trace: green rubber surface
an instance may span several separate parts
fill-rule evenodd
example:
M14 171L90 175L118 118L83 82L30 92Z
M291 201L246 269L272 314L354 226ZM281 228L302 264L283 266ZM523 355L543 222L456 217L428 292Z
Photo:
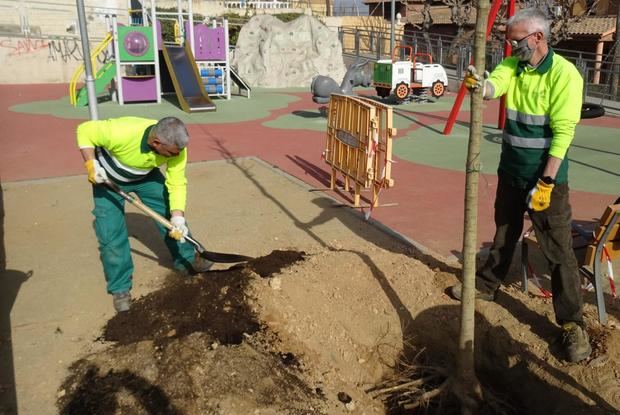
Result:
M244 97L234 96L230 100L218 99L213 100L217 108L216 112L187 114L177 104L176 97L170 95L163 98L160 104L154 103L144 103L120 105L112 101L100 102L98 106L99 117L102 119L126 116L136 116L157 119L167 116L174 116L189 124L205 124L241 122L265 118L274 110L285 108L291 103L299 100L297 96L287 94L291 89L262 89L258 88L252 90L252 98L248 99ZM50 115L60 118L89 120L89 112L88 107L75 108L70 104L68 96L56 100L38 101L11 106L11 111L33 114Z
M620 196L620 136L617 129L578 125L574 139L567 156L570 160L569 171L569 184L572 189ZM407 136L395 140L393 149L396 156L409 161L425 165L460 171L464 171L469 134L468 126L456 123L450 136L441 135L443 124L438 124L428 128L420 128L410 132ZM488 125L484 125L481 143L482 174L496 174L501 148L501 131Z
M327 114L321 112L319 108L314 109L310 108L309 109L294 111L290 114L285 114L275 119L263 123L262 125L270 128L292 130L307 130L325 132L327 128ZM399 116L393 116L393 126L400 130L412 126L416 119L415 115L409 114L405 117Z

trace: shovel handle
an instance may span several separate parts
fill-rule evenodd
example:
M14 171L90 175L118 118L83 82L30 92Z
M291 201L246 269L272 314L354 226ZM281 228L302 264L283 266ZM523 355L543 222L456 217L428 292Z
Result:
M117 185L109 180L105 180L104 183L105 185L118 194L124 199L133 205L166 228L166 229L171 230L173 226L168 220L147 206L140 200L124 191Z
M124 191L117 185L109 180L105 180L103 183L110 189L119 195L125 200L136 207L148 216L169 230L173 228L172 224L165 218L147 206L138 198L131 195ZM253 258L244 255L223 253L208 251L197 241L188 235L184 237L195 249L201 256L213 262L228 263L234 263L247 261Z

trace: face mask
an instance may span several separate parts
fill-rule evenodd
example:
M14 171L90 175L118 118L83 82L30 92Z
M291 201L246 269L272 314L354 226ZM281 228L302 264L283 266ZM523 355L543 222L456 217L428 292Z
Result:
M526 62L530 60L535 50L529 46L528 41L529 37L530 37L536 33L531 33L531 34L522 39L518 41L509 41L509 43L512 47L512 51L511 56L517 57L521 62Z
M527 62L531 59L532 55L533 57L534 49L530 48L526 41L525 45L518 47L513 49L511 55L518 58L520 62Z

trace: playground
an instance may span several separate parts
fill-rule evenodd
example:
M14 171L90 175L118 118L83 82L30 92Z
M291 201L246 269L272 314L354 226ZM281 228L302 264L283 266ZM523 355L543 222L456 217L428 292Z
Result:
M366 222L360 209L351 209L352 193L327 190L331 174L324 160L326 117L307 89L253 90L251 101L243 97L217 101L217 112L190 115L171 102L122 106L110 101L98 106L102 118L129 114L148 117L177 116L187 122L191 134L188 219L206 247L217 251L238 252L258 258L245 268L227 271L225 265L203 276L209 319L197 318L193 325L157 327L151 339L136 338L117 344L103 334L115 321L104 286L92 225L89 189L74 142L75 127L88 117L88 109L71 107L64 85L2 86L3 145L1 165L6 263L11 285L3 288L4 324L11 328L13 367L20 413L55 413L55 399L67 411L96 405L98 397L83 394L92 380L108 384L102 397L117 396L118 403L100 413L114 413L121 408L143 414L141 407L169 402L180 413L247 413L246 408L289 413L348 413L337 393L349 394L360 413L382 413L381 404L365 391L394 375L390 363L402 359L403 347L410 345L429 362L451 365L450 338L456 337L458 305L443 292L458 279L462 231L463 175L468 115L466 104L450 137L440 134L455 95L450 93L433 103L403 105L395 108L394 187L381 192L378 206ZM521 293L517 265L497 304L480 305L481 367L513 368L506 380L532 386L523 390L532 400L527 413L543 413L559 402L574 413L606 413L604 408L617 407L618 330L619 303L607 296L610 325L593 338L601 340L591 363L567 365L549 350L555 335L549 299ZM618 118L606 117L580 123L571 153L572 201L575 221L590 222L617 197ZM159 303L163 314L189 306L187 297L171 295L188 283L174 277L148 217L128 208L136 268L136 295L161 295L160 301L147 297L135 312ZM493 231L492 214L499 131L494 128L497 106L489 102L483 143L478 244L482 250L490 243ZM133 383L123 376L133 373L135 382L165 400L138 403L119 384ZM183 398L204 381L201 370L214 380L211 390L193 404ZM597 331L596 304L593 293L586 293L587 324ZM170 356L182 357L188 378L164 384L182 363ZM249 358L265 365L241 372ZM215 365L196 369L198 355ZM172 366L151 366L164 357ZM368 205L370 194L362 192L361 205ZM446 329L428 330L441 320ZM258 398L266 395L275 397L267 403Z
M441 393L456 364L460 306L445 292L461 278L465 169L470 117L468 98L461 106L450 134L442 134L458 96L443 83L422 75L433 63L419 63L411 50L405 72L421 74L393 82L389 60L381 62L383 77L377 90L362 76L356 78L355 98L339 96L327 109L324 99L341 86L325 77L319 100L308 88L250 88L230 64L226 21L195 24L181 20L174 33L185 40L184 46L164 43L161 26L141 25L164 17L146 9L130 13L136 25L121 25L110 19L109 34L92 55L114 52L114 60L92 62L98 118L178 116L190 130L187 216L193 235L210 251L245 254L253 259L236 265L217 263L212 270L192 278L178 276L151 219L132 206L127 206L127 220L135 269L132 308L116 315L107 294L93 226L91 190L75 140L76 126L92 117L87 88L76 81L68 84L0 85L1 152L0 157L0 211L2 230L0 296L0 414L334 414L461 413L456 401ZM540 277L525 292L518 255L496 302L476 304L476 370L489 398L484 414L612 414L620 407L620 303L607 277L598 296L584 285L585 319L593 349L591 358L571 365L562 358L543 260L535 249L529 256ZM581 121L569 152L571 199L574 223L587 226L598 222L606 208L619 197L620 117L611 114ZM494 233L493 208L502 138L498 125L499 103L486 102L484 114L478 212L478 246L482 260ZM423 100L405 100L415 89L432 88ZM444 397L418 408L420 396ZM376 96L392 94L399 98L395 103Z

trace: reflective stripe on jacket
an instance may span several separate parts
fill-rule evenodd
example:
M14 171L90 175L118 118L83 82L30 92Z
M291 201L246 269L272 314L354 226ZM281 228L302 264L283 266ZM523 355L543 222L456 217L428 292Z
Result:
M150 130L156 124L157 120L134 117L123 117L113 119L84 122L77 127L77 143L80 148L96 148L96 157L111 178L119 182L130 182L140 180L155 168L166 164L166 179L165 183L169 193L170 210L185 210L186 198L186 182L185 169L187 161L187 148L183 149L176 157L166 157L158 154L151 150L147 142Z
M582 102L583 80L575 66L550 48L548 54L535 69L520 62L514 57L505 58L491 74L489 78L495 98L506 94L506 123L503 134L502 152L499 169L511 175L520 187L530 186L541 176L550 155L563 160L556 178L557 183L568 182L568 161L565 157L574 135L576 125L580 119Z

